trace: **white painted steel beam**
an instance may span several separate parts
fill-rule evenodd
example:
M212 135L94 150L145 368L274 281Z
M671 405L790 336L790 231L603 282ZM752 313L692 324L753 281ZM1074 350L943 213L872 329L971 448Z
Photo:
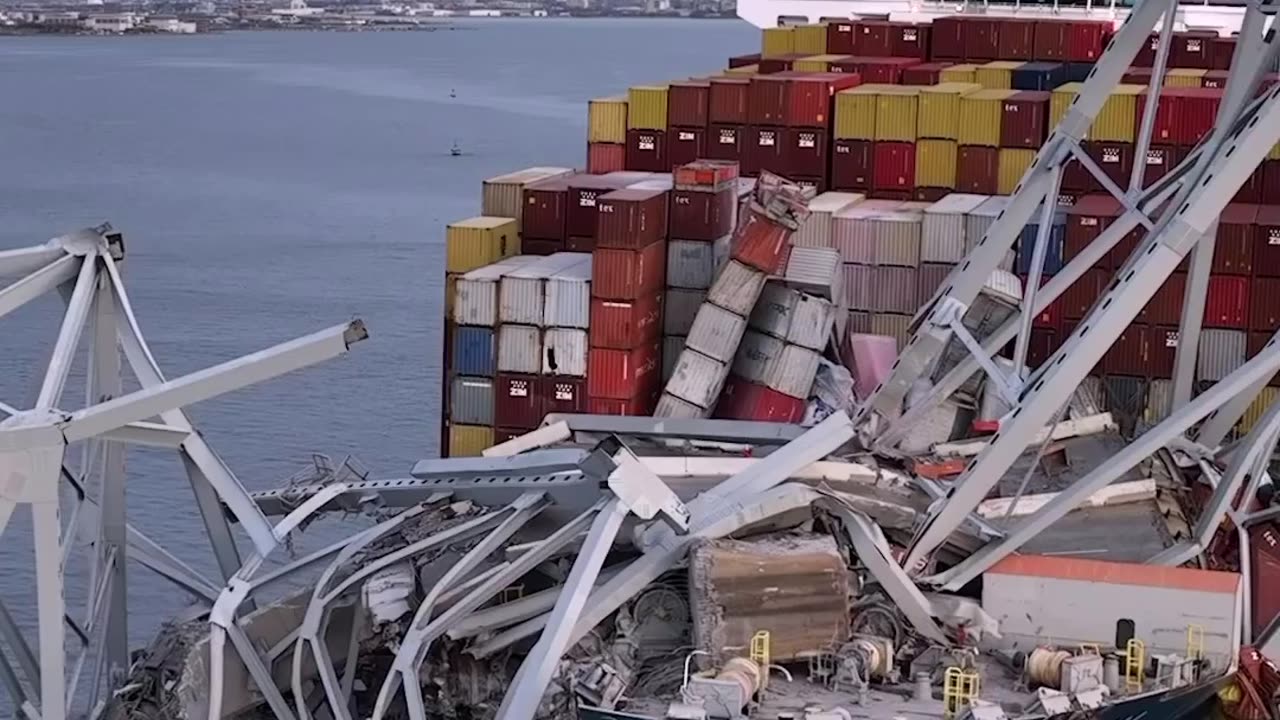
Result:
M85 257L81 263L76 282L67 307L35 406L38 410L47 410L59 405L70 369L96 295L98 283L96 253Z
M45 266L0 289L0 318L5 316L35 299L55 289L64 283L76 277L82 264L82 258L64 254Z
M68 256L65 250L52 241L43 245L5 250L0 250L0 277L26 276Z

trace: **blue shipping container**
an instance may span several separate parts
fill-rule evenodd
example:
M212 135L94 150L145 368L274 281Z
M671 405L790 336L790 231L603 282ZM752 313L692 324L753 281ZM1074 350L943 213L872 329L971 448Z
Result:
M1056 212L1048 240L1043 269L1044 275L1051 275L1060 271L1063 265L1063 248L1065 233L1065 214ZM1039 210L1037 211L1035 224L1028 224L1021 232L1018 240L1017 253L1017 273L1024 275L1030 274L1033 250L1038 231Z
M1011 72L1011 88L1018 90L1041 91L1051 91L1062 85L1067 83L1067 70L1065 65L1061 63L1045 62L1028 62Z
M1066 64L1066 82L1085 82L1094 66L1094 62L1072 62Z
M458 374L485 377L494 377L496 369L495 335L491 328L482 327L460 326L455 329L453 348L453 372Z

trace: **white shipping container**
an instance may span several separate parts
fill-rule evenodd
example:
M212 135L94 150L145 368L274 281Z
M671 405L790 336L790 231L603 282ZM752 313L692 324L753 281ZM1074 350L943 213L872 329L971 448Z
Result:
M871 311L876 304L875 293L876 268L868 265L845 264L844 269L844 290L845 306L852 311Z
M713 408L728 374L728 369L726 365L692 350L686 348L681 354L674 371L665 388L665 392L685 401L704 409Z
M460 325L492 327L497 326L498 310L498 296L501 277L505 274L519 269L540 258L536 256L521 256L508 257L500 261L464 274L456 282L453 309L454 321Z
M663 313L664 335L687 336L699 309L706 299L708 293L704 290L668 289L665 295Z
M1246 333L1242 331L1222 329L1204 329L1201 336L1197 358L1197 379L1208 381L1219 381L1243 365L1246 359Z
M494 408L494 387L493 380L489 378L459 376L454 379L450 399L450 419L457 424L492 425Z
M843 265L838 252L830 248L792 248L783 274L788 285L812 294L831 299L839 299L843 292Z
M1005 196L996 196L990 198L969 213L966 219L966 232L965 243L966 253L976 247L995 220L1008 205L1010 198ZM1016 260L1016 251L1011 247L998 265L1001 270L1012 271Z
M732 373L744 379L759 384L765 384L767 378L777 375L775 367L781 360L786 344L781 340L758 332L748 331L744 336L732 365Z
M832 329L838 312L835 306L826 299L805 294L801 294L792 316L792 322L786 337L788 343L806 348L820 351L825 348L832 334Z
M651 177L629 185L628 184L627 189L645 190L654 191L671 191L674 187L674 180L671 173L650 173Z
M818 368L820 355L812 350L794 345L786 345L781 354L779 362L773 364L770 376L765 379L763 385L794 398L805 399L809 396Z
M528 184L557 177L570 175L575 172L572 168L549 167L533 167L484 180L482 190L482 215L511 218L515 218L519 232L523 208L523 190Z
M746 319L711 303L704 303L699 310L686 341L686 347L727 365L731 363L744 333L746 329Z
M899 208L904 204L900 201L884 200L866 200L841 210L833 215L832 226L833 245L844 263L873 264L875 260L875 248L879 240L877 234L879 230L874 220Z
M539 326L544 322L547 280L553 275L578 264L591 255L584 253L569 253L565 252L542 257L502 276L500 287L499 306L499 322L506 323Z
M668 251L666 271L666 287L704 290L710 287L715 278L716 266L713 242L678 240L668 240Z
M654 417L690 419L697 419L706 417L709 413L708 409L704 409L664 392L661 396L654 411Z
M921 231L924 214L918 203L903 203L900 208L873 219L875 240L873 257L875 264L909 267L917 267L920 263Z
M685 338L678 336L663 336L663 380L664 384L668 381L676 366L680 354L683 350L685 346Z
M525 325L501 325L498 331L498 372L537 374L542 371L543 364L542 341L542 332L539 328Z
M960 193L954 193L944 197L925 210L922 223L920 260L924 263L960 263L966 254L966 216L987 200L990 196Z
M545 331L542 370L543 374L577 377L586 377L588 350L588 334L586 330L563 328L552 328Z
M709 301L742 317L748 316L753 308L766 281L766 274L735 260L730 260L718 276L707 295Z
M793 234L791 241L793 247L807 247L834 248L832 223L834 214L849 206L864 200L865 196L861 193L827 192L817 196L808 203L810 214L798 231Z
M751 329L785 340L790 328L796 305L799 301L800 293L776 281L767 282L748 320L748 324Z
M895 339L899 348L905 348L911 337L910 327L912 319L911 315L876 313L871 315L870 334L889 336Z
M1147 405L1144 412L1143 419L1148 426L1153 426L1166 419L1171 412L1172 404L1172 381L1165 379L1153 379L1148 387Z
M715 272L720 273L731 257L732 251L732 247L733 233L730 233L713 241L713 257Z
M590 284L592 273L591 255L581 254L586 256L579 262L556 272L549 277L546 284L543 323L545 327L553 327L587 329L589 325L590 301Z

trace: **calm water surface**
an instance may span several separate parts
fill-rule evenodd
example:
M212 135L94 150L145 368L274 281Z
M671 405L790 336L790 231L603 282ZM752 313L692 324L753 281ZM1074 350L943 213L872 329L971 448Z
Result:
M276 486L316 452L356 455L381 476L405 473L415 459L436 453L444 223L477 213L482 178L536 164L580 165L585 152L585 100L634 85L708 72L756 44L756 31L740 21L616 20L492 20L459 22L453 30L412 33L239 33L178 38L0 38L0 249L32 245L63 232L108 220L127 235L126 281L157 360L172 377L360 316L373 337L338 360L197 406L192 415L213 445L252 491ZM128 455L130 520L181 557L213 573L181 464L168 452L132 449ZM23 407L33 401L61 313L60 302L45 298L0 322L0 399ZM0 544L0 594L26 625L32 621L33 583L26 512L18 513ZM132 569L133 639L144 643L159 620L189 600L141 569ZM448 156L455 141L467 156ZM81 394L73 382L67 406Z

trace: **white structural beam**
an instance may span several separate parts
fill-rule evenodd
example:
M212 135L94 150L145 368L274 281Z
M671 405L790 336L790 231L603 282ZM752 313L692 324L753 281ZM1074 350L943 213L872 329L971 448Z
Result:
M55 243L51 242L41 245L5 250L0 250L0 277L10 277L28 275L57 261L68 257L66 251Z
M97 270L97 254L91 254L83 258L68 304L36 403L35 409L46 410L59 406L70 369L96 295L98 283Z
M32 272L21 279L0 289L0 318L5 316L35 299L55 289L64 283L76 277L82 264L82 258L69 255L63 255L45 266Z

